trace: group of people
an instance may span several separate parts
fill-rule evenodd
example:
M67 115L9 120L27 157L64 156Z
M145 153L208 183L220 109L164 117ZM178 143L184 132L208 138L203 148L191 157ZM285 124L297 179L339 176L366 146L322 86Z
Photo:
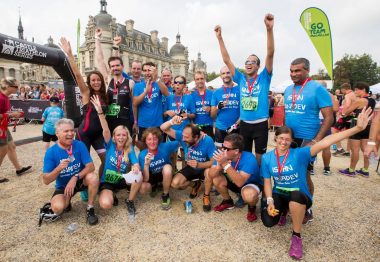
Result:
M332 98L323 85L309 78L310 64L306 58L297 58L290 64L290 77L294 83L285 90L284 98L286 126L278 128L275 133L275 149L267 152L270 101L268 97L272 75L274 54L273 15L267 14L264 19L267 35L267 53L260 73L262 62L256 54L249 55L245 63L246 74L241 73L232 62L223 39L221 26L214 29L224 64L220 72L224 85L214 92L206 89L204 72L195 72L194 77L196 88L191 94L184 93L187 79L180 75L172 77L172 71L166 68L162 70L160 80L155 63L149 62L142 64L136 60L132 63L129 75L124 72L124 65L119 53L120 37L114 37L113 54L105 65L100 45L101 29L95 31L95 53L99 71L90 72L85 83L77 66L69 42L63 37L59 43L67 56L82 95L83 109L83 120L77 129L71 119L61 118L55 123L57 142L47 150L44 158L43 183L57 182L51 201L50 220L55 220L72 208L70 202L74 193L87 191L87 220L90 225L98 224L98 218L93 207L98 193L99 208L109 209L118 204L117 191L123 189L129 189L126 205L129 214L134 215L136 211L135 201L137 194L155 193L158 186L162 184L161 207L167 211L171 205L170 190L191 188L189 198L194 199L198 196L204 183L203 210L219 212L232 209L236 206L229 192L238 193L248 208L246 219L251 222L257 220L256 207L261 194L261 220L265 226L284 225L289 213L292 220L292 234L289 255L300 260L303 255L301 232L302 225L311 220L314 187L310 174L314 157L321 151L348 137L361 136L369 129L367 125L373 108L362 93L362 101L356 108L350 107L348 113L354 112L356 123L345 130L326 136L334 120ZM89 153L92 146L102 161L97 173ZM210 194L213 188L221 195L223 201L216 205L211 202ZM177 151L182 148L183 164L177 170ZM358 84L354 90L363 90L363 84ZM370 143L369 151L377 151ZM319 118L320 112L323 118L322 124Z
M40 100L48 100L53 97L58 97L60 101L64 100L64 93L63 89L58 89L47 87L47 86L43 84L38 84L40 85L34 85L31 87L28 85L21 85L19 89L16 93L11 95L10 98L13 99L27 100L31 99Z

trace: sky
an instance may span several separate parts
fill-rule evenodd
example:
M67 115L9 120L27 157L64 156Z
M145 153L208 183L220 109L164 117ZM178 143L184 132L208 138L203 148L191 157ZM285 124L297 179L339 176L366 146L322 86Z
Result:
M300 23L299 19L303 10L309 7L317 7L323 10L329 18L332 39L334 63L339 60L346 54L361 55L365 53L370 54L373 60L379 64L380 60L380 31L378 27L380 23L380 9L376 0L348 0L344 1L322 0L317 1L307 0L268 0L264 1L250 0L213 0L201 1L179 0L139 0L108 0L107 12L115 18L117 23L124 24L127 19L135 20L134 29L150 34L151 30L157 30L159 39L164 36L169 38L169 48L174 45L177 32L181 33L181 43L189 48L189 60L197 60L197 52L201 52L202 60L206 62L208 72L218 72L223 65L214 31L215 25L221 25L224 40L232 60L236 67L244 67L244 62L250 53L255 53L264 61L266 53L266 31L263 19L266 13L272 13L275 18L274 32L275 44L275 50L272 86L279 84L289 79L289 66L291 61L298 57L304 57L309 59L311 64L311 74L315 74L325 67ZM47 43L47 39L51 34L56 44L61 36L66 36L72 43L76 42L76 25L78 17L81 22L81 43L84 43L84 34L89 15L95 16L100 10L100 0L62 0L58 1L36 0L1 0L0 33L16 37L20 9L24 31L24 35L30 42L33 36L36 43L43 44Z

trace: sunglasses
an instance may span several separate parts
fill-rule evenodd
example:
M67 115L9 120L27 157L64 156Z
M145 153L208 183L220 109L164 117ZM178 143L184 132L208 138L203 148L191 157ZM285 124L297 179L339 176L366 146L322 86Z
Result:
M226 147L223 145L222 144L222 149L227 151L234 150L237 148L230 148Z
M253 61L247 60L246 62L245 60L245 65L257 65L257 61Z
M183 81L174 81L174 84L185 84L185 82Z

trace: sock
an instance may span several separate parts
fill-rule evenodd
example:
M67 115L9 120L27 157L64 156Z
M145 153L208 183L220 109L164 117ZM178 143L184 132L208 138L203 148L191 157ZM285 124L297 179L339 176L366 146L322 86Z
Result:
M94 207L93 205L88 205L87 207L87 211L88 210Z
M209 194L205 194L204 192L204 196L209 196Z
M350 168L349 167L349 172L354 172L354 169Z
M341 147L336 149L340 151L344 149Z
M254 211L256 210L256 206L255 205L253 206L248 205L248 209Z
M323 170L330 171L330 167L328 166L323 168L325 169Z
M296 233L293 229L293 231L292 235L294 235L300 238L301 238L301 234L300 233Z
M362 168L362 171L367 172L368 172L368 168Z

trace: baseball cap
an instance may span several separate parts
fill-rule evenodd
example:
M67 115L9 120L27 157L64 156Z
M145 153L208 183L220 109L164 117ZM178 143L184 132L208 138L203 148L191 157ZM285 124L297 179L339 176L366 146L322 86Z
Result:
M59 103L59 98L57 97L51 97L50 100L50 102Z

